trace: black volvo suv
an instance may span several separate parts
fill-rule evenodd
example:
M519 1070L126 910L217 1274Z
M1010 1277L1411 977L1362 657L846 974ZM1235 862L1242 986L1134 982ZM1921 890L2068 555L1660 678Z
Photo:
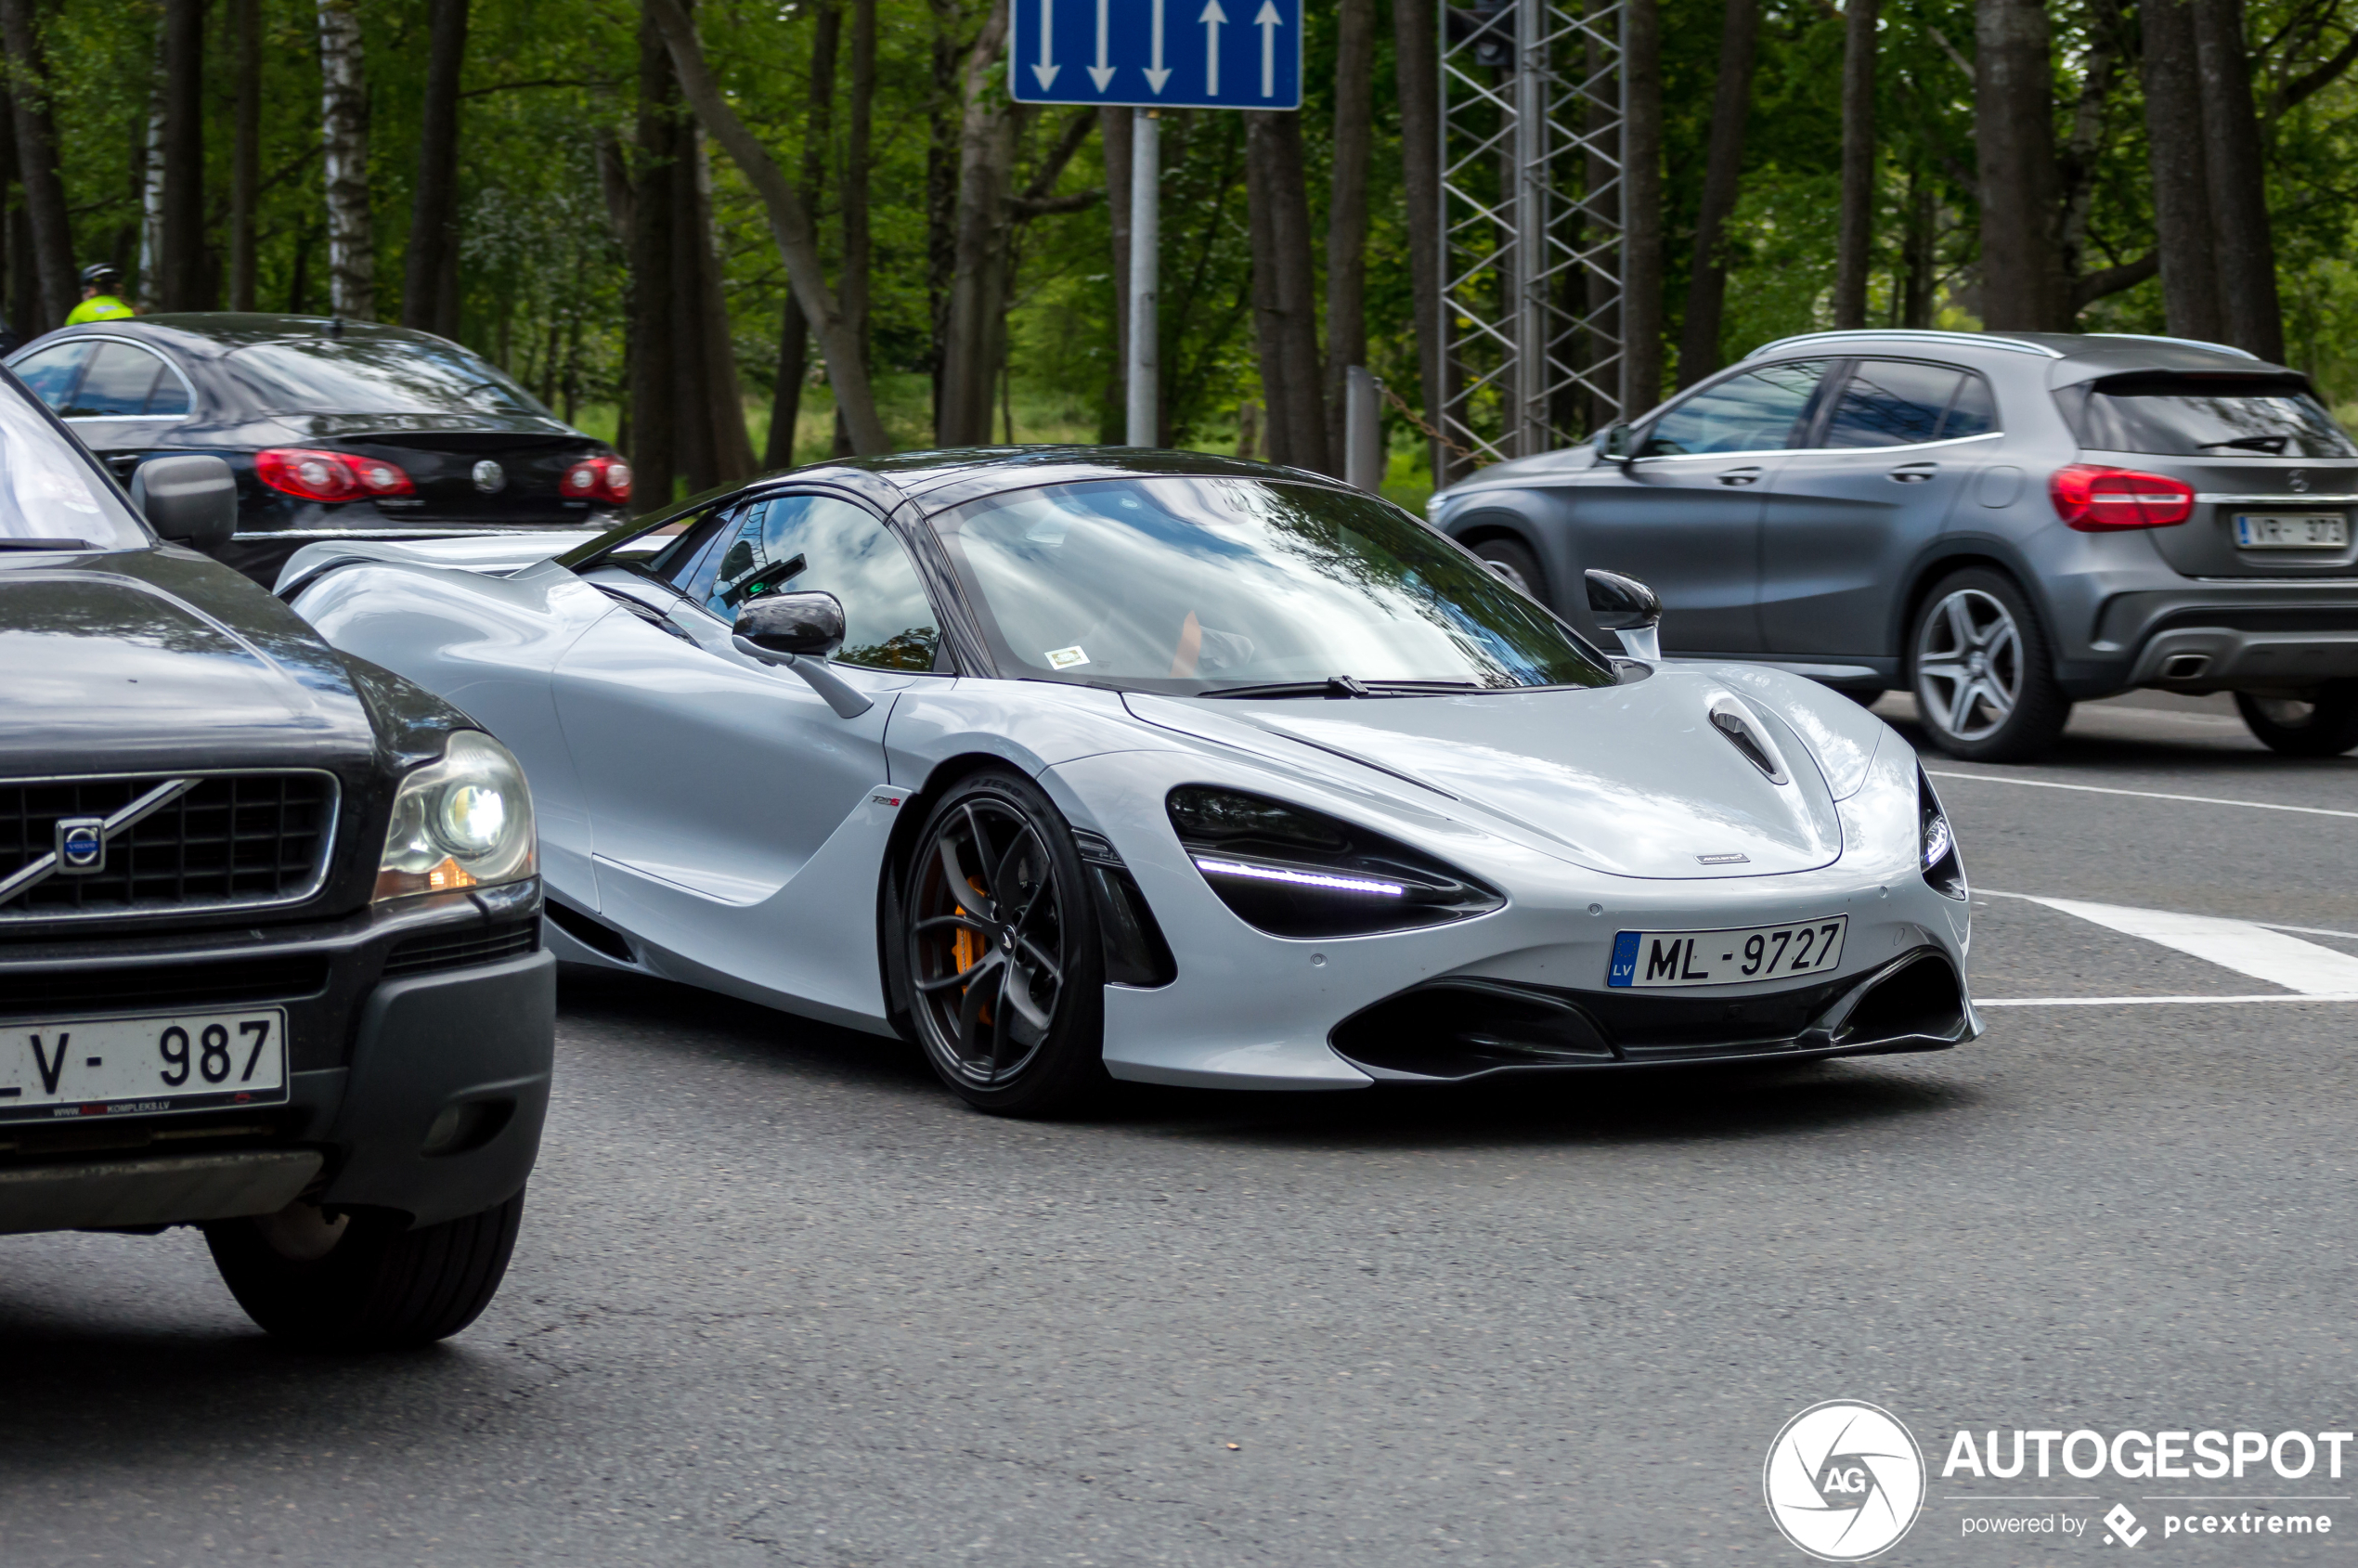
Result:
M457 710L393 674L329 648L279 600L200 551L223 545L236 524L235 483L217 456L163 456L136 469L128 492L20 383L0 372L0 1234L202 1226L226 1283L250 1315L273 1334L337 1349L417 1343L462 1329L496 1292L513 1244L548 1102L553 1038L553 962L539 941L540 893L530 798L514 758Z

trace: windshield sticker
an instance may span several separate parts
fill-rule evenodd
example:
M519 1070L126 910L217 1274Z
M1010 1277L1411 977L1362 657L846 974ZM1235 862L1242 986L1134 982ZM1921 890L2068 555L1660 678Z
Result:
M1079 644L1069 647L1049 651L1044 655L1052 668L1061 670L1085 665L1090 662L1083 649Z

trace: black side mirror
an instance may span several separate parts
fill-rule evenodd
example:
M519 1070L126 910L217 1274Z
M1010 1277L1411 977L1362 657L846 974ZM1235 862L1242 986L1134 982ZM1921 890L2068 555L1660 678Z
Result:
M207 553L216 553L228 544L235 531L239 510L236 482L227 462L215 456L194 455L151 458L136 469L128 489L132 502L160 537Z
M732 626L734 636L767 653L823 658L841 646L847 630L842 606L834 595L822 590L762 595L742 604Z
M1597 437L1595 445L1600 459L1608 462L1626 463L1635 455L1636 437L1632 427L1625 422L1616 422L1609 427Z
M1652 664L1660 661L1658 628L1662 615L1661 600L1650 587L1639 580L1618 573L1591 568L1584 572L1588 606L1599 628L1616 633L1629 655Z

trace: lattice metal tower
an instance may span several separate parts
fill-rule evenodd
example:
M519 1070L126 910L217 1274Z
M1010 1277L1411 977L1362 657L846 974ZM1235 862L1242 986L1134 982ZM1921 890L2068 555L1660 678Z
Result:
M1561 448L1621 413L1626 401L1622 326L1626 6L1616 0L1483 0L1473 10L1442 9L1440 91L1444 374L1441 432L1472 459L1449 455L1452 478L1480 464Z

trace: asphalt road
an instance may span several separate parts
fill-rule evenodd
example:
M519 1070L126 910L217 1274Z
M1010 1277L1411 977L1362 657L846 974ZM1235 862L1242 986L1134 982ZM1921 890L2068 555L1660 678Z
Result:
M566 986L558 1104L508 1288L470 1334L435 1351L343 1363L281 1352L247 1327L190 1235L0 1241L0 1564L1277 1564L1806 1562L1771 1527L1761 1465L1781 1424L1819 1400L1872 1400L1908 1422L1934 1467L1922 1516L1882 1563L2046 1562L2115 1550L2098 1516L2118 1501L2140 1515L2138 1552L2206 1564L2344 1562L2358 1540L2358 1479L2248 1473L2241 1484L1941 1476L1958 1429L2348 1431L2358 1423L2352 1186L2353 1002L2324 1001L2036 899L2297 926L2293 953L2357 953L2358 911L2358 760L2296 764L2259 751L2222 703L2142 698L2083 708L2052 764L2009 771L1934 762L1976 883L1975 987L1990 1027L1978 1043L1937 1056L1480 1094L1249 1099L1142 1092L1089 1123L1009 1124L959 1109L910 1052L675 988L590 980ZM2163 1513L2328 1514L2330 1536L2166 1536ZM2079 1518L2085 1533L1965 1537L1967 1519Z

